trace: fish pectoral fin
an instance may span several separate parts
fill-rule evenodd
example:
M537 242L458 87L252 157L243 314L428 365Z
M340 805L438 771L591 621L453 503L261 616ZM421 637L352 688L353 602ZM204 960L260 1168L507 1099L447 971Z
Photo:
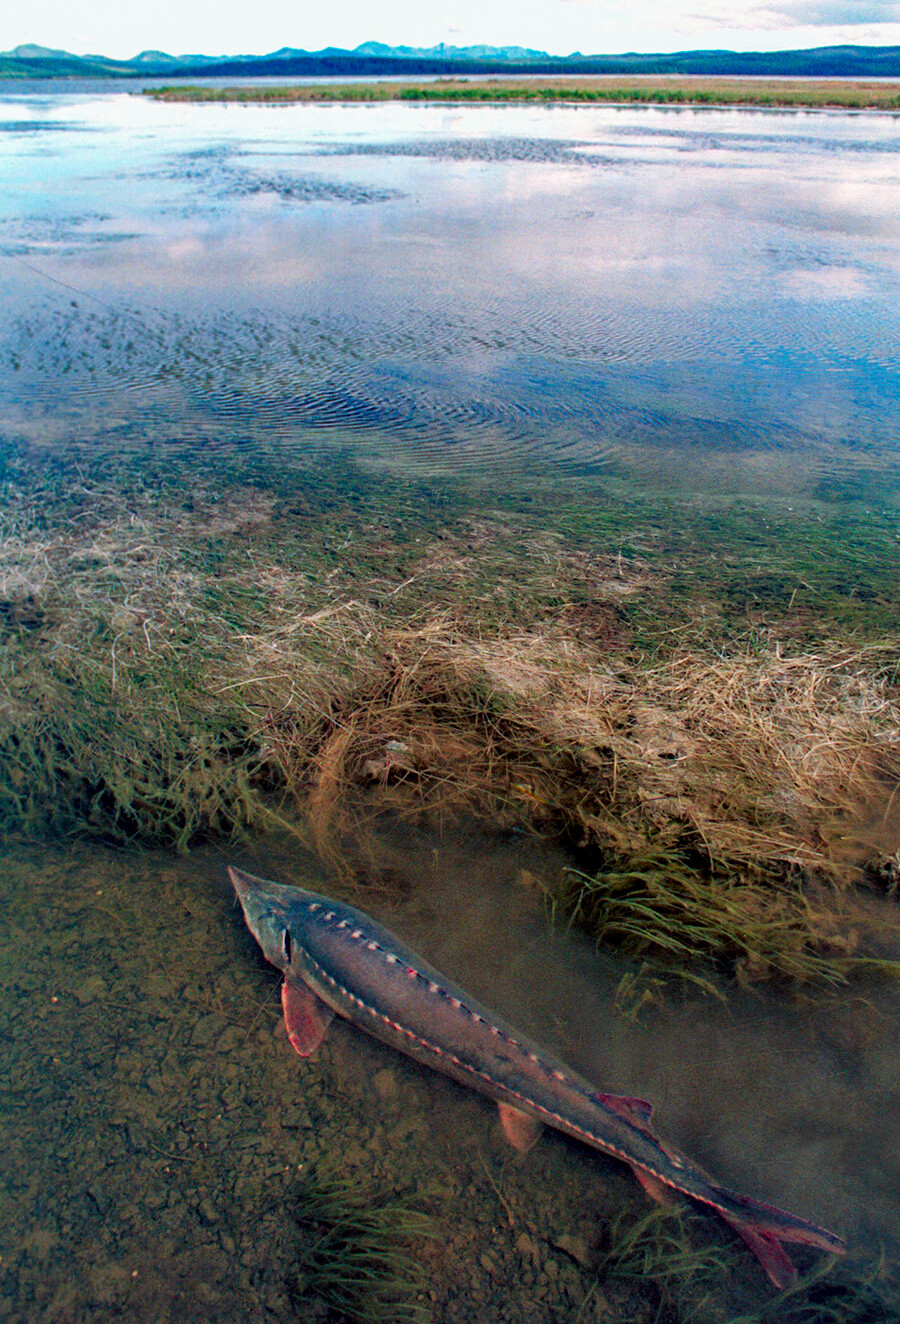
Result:
M657 1203L665 1207L671 1207L676 1203L669 1186L651 1173L635 1165L630 1165L635 1177L648 1195Z
M335 1013L308 985L285 978L281 988L281 998L286 1029L290 1043L297 1053L304 1057L310 1056L321 1045L328 1027Z
M524 1154L536 1143L542 1129L541 1124L532 1116L510 1105L500 1102L498 1106L502 1128L507 1139L518 1152Z

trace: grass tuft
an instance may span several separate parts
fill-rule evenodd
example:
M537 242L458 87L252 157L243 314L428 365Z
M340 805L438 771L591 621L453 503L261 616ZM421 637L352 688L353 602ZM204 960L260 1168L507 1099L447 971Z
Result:
M325 1168L308 1173L299 1199L299 1219L308 1238L301 1251L293 1292L298 1305L315 1295L345 1319L358 1324L424 1324L431 1314L419 1297L423 1287L423 1269L409 1247L410 1241L435 1235L430 1219L401 1199L379 1197L376 1193Z
M645 964L632 989L619 990L625 1000L646 992L660 971L670 972L716 995L715 975L724 975L741 983L772 977L800 984L845 985L854 973L869 972L900 979L900 963L852 955L859 936L839 921L839 898L826 892L817 909L800 875L792 886L761 882L691 863L684 853L657 849L631 859L627 866L591 874L567 868L550 894L551 915L556 920L561 912L569 921L593 935L599 945L609 946Z
M655 1207L636 1221L623 1213L614 1219L606 1231L607 1250L600 1262L598 1282L622 1279L639 1286L648 1303L652 1324L690 1324L710 1324L721 1318L718 1288L732 1277L739 1263L734 1248L725 1244L710 1243L695 1245L691 1235L691 1225L700 1222L676 1210Z

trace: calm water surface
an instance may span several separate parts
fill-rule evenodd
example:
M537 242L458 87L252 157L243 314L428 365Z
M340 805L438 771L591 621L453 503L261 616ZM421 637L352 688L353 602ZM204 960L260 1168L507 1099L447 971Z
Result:
M664 109L368 106L229 107L160 105L132 95L6 95L0 101L0 240L5 294L0 322L0 423L12 441L81 436L102 444L273 445L300 452L339 441L370 461L438 470L500 466L510 476L539 468L573 476L586 467L694 488L762 493L809 489L823 476L895 496L900 410L896 348L900 336L900 118L878 115Z

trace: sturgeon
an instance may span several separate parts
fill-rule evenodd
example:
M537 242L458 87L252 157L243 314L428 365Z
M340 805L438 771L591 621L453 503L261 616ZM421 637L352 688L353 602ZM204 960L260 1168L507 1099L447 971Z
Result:
M747 1244L780 1290L796 1282L797 1272L782 1243L797 1243L831 1253L844 1253L845 1245L837 1235L778 1208L728 1190L660 1139L652 1123L653 1106L641 1099L601 1092L561 1061L523 1036L426 962L398 938L358 909L302 888L265 881L230 866L229 874L247 922L266 959L284 973L281 998L288 1037L296 1052L305 1058L317 1050L335 1013L386 1044L497 1102L505 1136L522 1153L530 1147L545 1124L627 1164L651 1198L668 1204L673 1190L718 1214Z

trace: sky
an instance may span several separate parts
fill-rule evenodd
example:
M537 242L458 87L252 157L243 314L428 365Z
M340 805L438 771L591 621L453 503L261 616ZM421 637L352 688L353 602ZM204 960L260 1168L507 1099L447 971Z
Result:
M31 0L26 4L5 3L0 14L0 51L30 42L79 54L96 53L122 59L151 48L177 54L264 54L286 45L313 50L331 45L350 49L370 39L393 45L523 45L556 54L699 49L772 50L842 44L900 45L900 0L682 0L530 0L378 0L335 0L323 5L284 0L157 0L148 6L120 0Z

